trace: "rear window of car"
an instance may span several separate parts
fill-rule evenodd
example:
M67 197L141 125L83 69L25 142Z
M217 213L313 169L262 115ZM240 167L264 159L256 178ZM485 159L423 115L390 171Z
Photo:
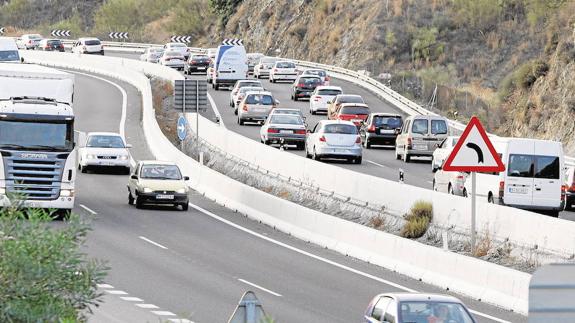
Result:
M261 83L259 82L242 82L238 84L239 88L248 87L260 87L261 89Z
M166 57L167 56L176 57L182 57L182 54L180 52L172 51L167 51L169 52L165 52Z
M384 116L374 116L372 122L375 126L384 128L385 129L394 129L401 128L402 124L402 118L398 117Z
M334 89L321 89L323 90L318 90L317 94L319 95L334 96L338 95L342 93L342 91Z
M274 114L271 118L270 123L275 124L282 124L299 125L303 125L303 121L300 116L294 115L287 115Z
M240 93L244 93L252 91L263 91L263 88L259 87L247 86L249 87L241 87L239 90Z
M184 44L180 43L175 43L177 44L171 44L170 47L177 48L181 48L188 47Z
M508 167L508 171L507 175L511 177L526 177L528 178L533 177L533 155L514 154L510 154L509 159Z
M434 134L446 134L448 133L448 129L447 124L444 120L431 120L431 133Z
M31 39L40 39L42 38L41 35L37 34L31 34L33 35L29 35L28 38Z
M310 85L313 84L320 83L321 81L322 80L316 77L301 77L298 83L302 83L307 85L310 84Z
M62 44L60 40L49 40L48 39L47 44L52 45L58 45Z
M327 73L323 70L306 70L304 74L312 75L316 75L322 77L328 76L327 75Z
M329 125L325 125L323 132L325 133L342 134L357 134L357 128L355 125L341 124L327 124Z
M300 110L291 110L275 109L274 113L281 114L282 114L299 115L297 116L302 115Z
M206 55L194 55L193 54L192 59L197 60L207 60L210 58Z
M151 53L152 52L156 52L154 53L158 52L162 52L165 50L161 48L150 48Z
M249 95L246 99L246 103L249 104L269 105L273 105L274 104L273 99L271 95L267 95L253 94L254 95Z
M356 106L351 106L349 107L342 107L341 111L339 112L342 114L364 115L366 115L370 113L370 112L369 108Z
M85 43L85 45L91 46L95 45L99 45L102 43L98 40L86 40Z
M295 64L291 62L278 62L276 65L277 68L295 68Z
M260 61L261 63L266 64L275 63L276 59L272 58L262 58Z
M338 102L341 103L365 103L362 97L358 96L339 96L338 98Z
M413 121L412 128L412 133L419 134L427 134L428 132L428 120L426 119L416 119Z

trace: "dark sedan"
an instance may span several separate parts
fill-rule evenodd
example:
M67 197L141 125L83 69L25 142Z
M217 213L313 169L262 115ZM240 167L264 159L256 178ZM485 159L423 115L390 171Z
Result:
M298 77L294 83L292 88L292 92L291 96L292 100L296 101L301 98L310 98L315 89L319 86L323 84L322 80L319 76L307 75L303 75Z
M364 124L360 127L360 134L364 147L370 149L372 144L379 145L395 145L397 136L403 124L403 120L401 116L396 114L382 113L372 113Z
M184 71L185 74L190 74L194 72L200 72L205 73L208 68L210 64L210 60L212 60L206 55L191 55L189 59L187 60L186 65Z

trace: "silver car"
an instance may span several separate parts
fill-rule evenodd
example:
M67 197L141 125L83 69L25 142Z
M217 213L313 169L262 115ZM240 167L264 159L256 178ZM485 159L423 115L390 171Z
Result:
M295 145L299 149L303 150L305 148L306 128L303 120L299 115L293 114L283 114L271 113L264 124L260 129L260 138L261 142L267 145L276 144Z
M179 52L175 51L165 51L159 60L159 64L169 67L174 68L179 70L183 70L185 65L185 59L183 55Z
M237 121L239 125L243 125L245 121L256 122L264 122L267 118L273 108L274 109L279 103L279 101L275 100L271 92L265 91L261 91L259 92L247 92L243 100L238 104L238 117Z
M256 87L263 88L261 81L257 80L237 80L231 92L230 93L230 101L229 103L230 107L234 107L240 100L238 98L239 90L244 87Z
M436 191L450 194L455 195L467 197L467 191L465 187L465 183L467 179L468 175L466 172L450 171L444 171L441 165L435 173L433 181L433 190Z
M140 60L152 63L158 63L159 59L163 55L164 49L160 47L148 47L150 48L146 48L145 52L140 56Z
M306 141L306 157L318 160L325 158L345 159L356 164L361 164L362 160L362 152L361 139L358 133L357 127L350 121L336 120L320 120L308 134Z
M400 133L397 137L395 155L398 160L402 158L405 162L409 162L412 157L432 157L433 153L437 147L448 135L449 129L447 119L441 116L423 115L409 116L404 123Z

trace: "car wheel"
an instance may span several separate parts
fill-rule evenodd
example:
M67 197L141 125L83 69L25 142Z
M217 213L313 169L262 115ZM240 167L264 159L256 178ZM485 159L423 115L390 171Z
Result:
M493 194L489 193L488 198L488 203L494 204L494 199Z
M312 109L310 107L310 113L311 115L315 115L317 113Z
M133 205L135 200L131 193L132 192L129 192L128 199L128 203L129 205Z
M234 114L237 115L238 115L238 110L236 109L238 108L234 109Z
M355 163L358 164L362 164L362 156L358 156L360 157L355 158Z
M81 173L87 173L87 167L83 166L80 165L80 169Z
M181 203L182 211L188 211L189 205L188 203L183 203L182 205Z
M449 184L448 189L448 194L453 195L454 195L454 192L451 184Z
M313 159L317 161L321 161L320 160L319 154L318 156L314 147L313 151L312 158Z
M466 197L467 199L468 195L467 190L464 188L462 195L463 193L463 197Z
M364 142L364 146L366 149L370 149L371 147L371 143L370 145L369 139L366 138Z
M136 197L135 201L136 207L137 208L139 209L143 207L143 200L140 196Z
M296 143L296 148L299 150L304 150L305 148L305 143L298 143L297 145Z
M434 173L438 170L437 169L436 165L435 160L436 159L432 158L431 167L432 173Z
M238 124L240 125L244 125L244 121L239 117L238 118Z

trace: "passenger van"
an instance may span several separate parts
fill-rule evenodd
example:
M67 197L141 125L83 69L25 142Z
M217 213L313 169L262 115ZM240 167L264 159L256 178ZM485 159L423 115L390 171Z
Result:
M402 159L406 162L410 161L412 157L432 157L434 151L443 140L448 137L448 123L446 118L439 116L425 115L409 116L404 123L400 134L397 136L395 154L397 160Z
M506 168L504 172L496 173L477 173L477 196L485 199L491 203L495 203L543 213L557 217L559 212L563 209L565 202L564 169L564 154L561 142L522 138L497 138L492 140L495 150L499 153ZM471 180L467 180L465 186L467 191L471 192Z
M19 54L17 45L14 39L6 37L0 37L0 62L20 63L21 62Z
M220 45L217 50L215 60L212 81L212 85L215 90L219 90L220 86L224 86L233 87L237 80L243 80L248 78L248 61L246 52L244 46L238 45Z

